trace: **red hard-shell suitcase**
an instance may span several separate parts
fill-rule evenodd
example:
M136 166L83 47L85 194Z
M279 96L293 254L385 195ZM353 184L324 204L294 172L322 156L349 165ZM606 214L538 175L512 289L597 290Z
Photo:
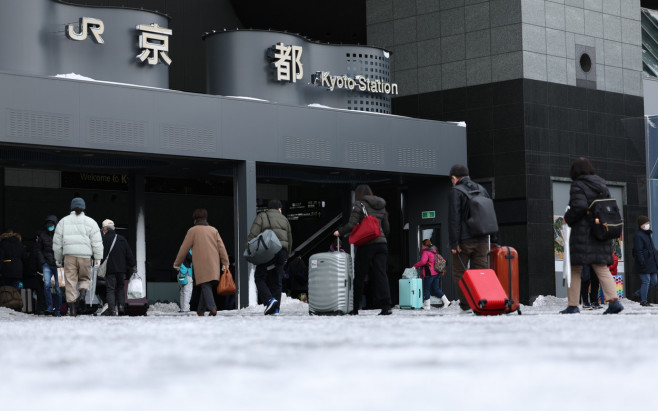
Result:
M149 306L148 299L147 297L136 299L129 299L127 295L128 286L129 280L125 280L124 283L125 309L125 314L129 316L146 316Z
M491 267L495 272L500 282L507 294L509 298L513 301L512 310L517 310L519 307L520 296L519 295L519 271L518 252L513 247L505 246L493 247L490 252L490 263Z
M474 313L480 315L495 315L512 312L512 302L508 298L494 271L490 269L470 269L465 271L459 285L469 304Z

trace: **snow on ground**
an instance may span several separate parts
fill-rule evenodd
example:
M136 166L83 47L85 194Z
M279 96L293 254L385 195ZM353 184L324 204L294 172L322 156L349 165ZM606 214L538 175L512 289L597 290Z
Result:
M197 317L194 313L179 314L176 304L154 304L146 317L99 317L54 318L21 314L0 307L0 396L3 409L61 408L68 410L180 410L206 406L226 410L518 410L647 409L653 401L651 388L658 365L658 308L646 308L624 299L625 310L620 315L602 316L602 310L583 312L579 315L557 315L566 305L566 299L539 297L533 306L522 306L523 315L484 317L461 313L457 306L427 311L394 310L393 316L379 317L376 311L361 311L359 316L329 317L309 316L307 304L287 298L279 316L262 316L262 305L220 314L216 317Z

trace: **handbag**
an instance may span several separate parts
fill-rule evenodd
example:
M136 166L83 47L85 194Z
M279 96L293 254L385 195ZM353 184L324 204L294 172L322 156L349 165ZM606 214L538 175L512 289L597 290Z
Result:
M236 286L231 273L228 267L225 267L220 279L219 283L217 287L217 295L233 295L236 291Z
M354 226L349 236L349 242L357 247L365 244L381 236L381 231L379 221L376 217L368 215L368 214L362 202L361 207L365 217L359 223Z
M247 246L243 254L243 255L247 261L255 265L265 264L275 258L275 255L283 248L275 232L268 228L247 243ZM271 224L269 221L269 217L265 214L268 219L268 224L271 228Z
M100 265L97 270L97 277L100 278L105 278L106 275L107 265L108 260L116 241L117 237L116 233L107 256L104 261Z

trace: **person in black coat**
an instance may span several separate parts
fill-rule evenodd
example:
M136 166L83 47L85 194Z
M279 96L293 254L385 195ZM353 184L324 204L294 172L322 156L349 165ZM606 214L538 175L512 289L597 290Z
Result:
M587 158L581 157L572 163L570 170L571 183L569 206L564 218L565 222L571 227L571 234L569 240L571 268L571 285L568 291L568 307L560 313L567 314L579 313L580 290L581 286L581 272L584 265L591 265L593 271L598 278L606 301L610 304L603 314L616 314L624 309L617 297L616 285L608 267L613 262L612 253L612 242L608 240L598 240L591 232L591 223L590 218L587 214L589 207L593 200L601 198L610 198L610 193L603 178L597 176L591 163Z
M136 261L133 253L125 237L115 233L115 226L112 220L107 219L102 222L103 262L107 259L107 265L105 281L106 283L106 297L108 305L108 309L102 313L103 316L110 316L123 315L125 302L124 287L125 276L127 272L133 273L136 272Z
M43 287L46 307L42 314L60 316L60 310L62 303L62 293L61 288L65 285L59 283L58 273L53 248L53 242L54 230L58 220L56 216L52 215L48 215L45 219L43 228L37 232L35 251L39 270L43 275ZM51 291L51 277L54 278L54 286L56 298L54 306Z
M21 281L23 277L23 262L27 257L27 253L23 244L21 234L12 232L14 231L9 229L0 236L0 285L6 285L11 286L19 290Z
M641 287L633 294L639 298L642 306L652 306L648 301L648 291L658 283L658 256L651 237L652 233L651 228L650 221L647 216L639 216L638 221L639 230L635 234L634 238L633 253L635 265L635 272L640 276L641 282Z
M497 242L496 235L477 235L471 234L467 221L469 217L469 196L463 191L479 191L483 197L491 198L489 194L485 188L470 179L468 166L457 164L452 166L449 172L452 185L449 195L449 245L452 256L452 275L454 284L458 284L463 276L466 267L470 264L470 268L489 268L489 242ZM459 287L456 288L460 308L467 313L470 309L468 301Z

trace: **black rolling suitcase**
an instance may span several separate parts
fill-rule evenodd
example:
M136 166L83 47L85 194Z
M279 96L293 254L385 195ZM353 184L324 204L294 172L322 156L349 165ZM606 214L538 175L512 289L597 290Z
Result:
M128 290L129 280L125 280L124 284L124 288L125 304L124 306L125 314L129 316L143 316L147 315L149 305L147 297L134 299L128 297Z

